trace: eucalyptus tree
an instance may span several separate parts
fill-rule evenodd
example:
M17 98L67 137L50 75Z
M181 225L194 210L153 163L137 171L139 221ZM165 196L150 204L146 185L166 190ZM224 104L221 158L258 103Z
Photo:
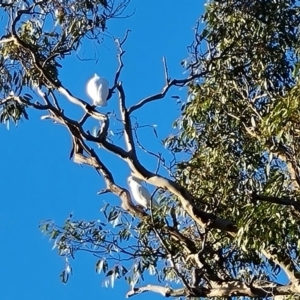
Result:
M109 283L122 278L128 281L130 288L127 298L145 292L155 292L167 297L225 297L242 296L256 298L283 296L296 296L300 291L298 278L299 220L299 195L300 175L298 166L299 128L298 84L299 70L299 35L300 13L298 3L290 0L258 1L217 0L206 3L206 11L195 27L194 41L189 48L189 56L183 63L188 75L182 79L171 79L165 62L165 84L162 91L148 96L129 108L125 100L126 93L121 82L124 50L127 35L121 40L116 40L119 66L109 92L108 100L116 93L119 101L124 147L112 142L108 134L110 129L109 116L100 112L93 106L72 94L60 81L58 71L65 56L74 53L86 35L99 41L108 20L123 13L128 1L39 1L31 3L27 1L5 2L0 7L7 12L7 27L0 41L1 65L1 121L5 123L27 118L29 109L49 112L45 118L64 125L73 141L70 155L74 162L92 166L104 180L106 187L100 194L112 193L121 199L121 206L106 205L102 210L103 216L100 222L75 220L70 216L62 226L49 221L41 224L41 230L52 237L60 256L74 257L78 251L88 250L98 257L96 271L105 274ZM171 87L188 86L189 94L182 108L182 114L174 123L175 133L164 140L165 146L173 152L174 159L169 165L162 155L143 148L147 154L157 157L159 167L167 169L169 176L163 176L159 168L154 172L147 169L137 158L137 146L141 146L131 117L134 112L157 100L163 101ZM159 206L145 210L133 203L126 186L120 186L115 180L114 175L98 154L99 146L126 162L136 180L148 182L157 188L151 197L158 199ZM82 109L82 117L78 120L69 117L56 97L57 92ZM93 135L82 127L90 117L100 121L101 125L97 133ZM157 279L157 285L142 284L149 278L144 275L149 274ZM51 19L55 26L47 31L42 24ZM66 268L61 275L64 282L68 281L70 268ZM286 277L288 284L282 284L279 274ZM32 98L33 90L38 92L40 100Z

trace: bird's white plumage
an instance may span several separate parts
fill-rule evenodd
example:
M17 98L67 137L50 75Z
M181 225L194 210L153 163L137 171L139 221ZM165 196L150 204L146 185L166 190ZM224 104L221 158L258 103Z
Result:
M94 76L88 81L86 89L87 93L92 100L94 106L107 106L107 99L109 92L109 85L108 81L104 78L101 77L96 74L94 74Z
M128 184L130 188L132 195L134 199L138 204L147 209L148 207L149 209L150 205L151 196L149 192L145 187L141 185L141 180L133 176L129 176L128 179ZM158 206L157 202L153 199L152 200L152 208Z

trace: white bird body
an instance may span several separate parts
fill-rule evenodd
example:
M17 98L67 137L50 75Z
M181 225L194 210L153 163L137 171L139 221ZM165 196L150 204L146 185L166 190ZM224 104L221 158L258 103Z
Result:
M88 81L86 89L87 93L92 100L94 106L107 106L107 99L109 92L109 84L107 80L106 79L99 76L95 73L93 77Z
M141 185L141 180L133 176L129 176L128 179L128 184L130 188L132 195L135 201L140 205L146 209L150 207L150 204L151 196L149 192L145 187ZM152 200L152 208L156 207L158 206L157 202L153 199Z

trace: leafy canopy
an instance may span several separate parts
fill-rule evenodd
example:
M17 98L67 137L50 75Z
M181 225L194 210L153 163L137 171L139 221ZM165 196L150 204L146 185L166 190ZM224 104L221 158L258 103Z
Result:
M196 25L194 40L189 48L189 57L182 63L189 73L186 79L171 80L165 64L166 82L163 92L142 99L137 105L127 108L125 100L125 92L119 79L124 65L122 59L126 38L117 41L119 67L109 98L115 90L119 98L122 133L125 144L124 149L108 137L109 118L73 95L60 83L58 70L63 66L57 62L75 51L86 37L100 41L108 20L122 13L128 2L84 1L65 1L61 4L45 1L35 2L30 6L26 0L0 5L9 13L7 31L1 40L1 121L5 123L27 117L27 107L49 111L49 118L65 125L73 139L71 156L75 162L89 164L105 179L106 189L103 193L111 192L121 198L121 208L108 204L103 208L100 221L82 221L69 217L62 227L50 221L41 223L41 230L53 239L59 254L67 258L74 257L78 251L87 250L98 257L95 267L97 272L106 274L105 284L113 286L116 279L125 278L131 287L127 297L148 291L156 292L168 297L220 297L243 296L262 298L280 295L294 295L300 292L298 279L299 263L299 190L300 184L299 161L300 133L299 96L299 38L300 8L297 1L285 0L215 0L206 3L206 12ZM164 144L175 156L169 167L161 154L146 152L157 157L160 166L166 167L170 178L163 177L160 170L154 173L146 169L139 161L136 154L136 146L140 144L131 117L132 113L148 103L165 97L170 87L188 85L188 98L181 108L182 114L174 123L175 133L164 139ZM160 207L144 211L132 203L128 190L115 184L113 174L97 154L98 145L124 160L136 175L157 187L154 196L159 199ZM59 91L69 100L83 109L84 115L80 121L67 118L54 96ZM81 127L89 117L101 120L103 126L93 135ZM34 103L31 91L36 88L44 102ZM156 277L157 285L141 285L150 276ZM64 283L69 279L70 269L69 265L61 274ZM280 271L288 280L288 285L280 285ZM44 26L51 19L56 27ZM41 89L53 95L51 101Z

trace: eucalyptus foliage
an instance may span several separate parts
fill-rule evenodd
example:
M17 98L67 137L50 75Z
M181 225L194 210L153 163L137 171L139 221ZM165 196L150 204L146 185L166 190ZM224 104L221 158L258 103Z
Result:
M75 52L85 37L100 42L108 20L122 14L128 1L39 1L31 4L27 1L5 2L0 7L7 12L7 28L0 44L1 72L0 76L1 110L0 121L5 124L11 120L17 122L23 117L28 118L27 107L51 111L51 118L66 126L74 140L71 155L75 161L93 166L104 178L108 188L102 193L111 192L121 198L122 206L105 205L98 221L80 221L70 216L62 226L50 221L42 222L40 227L54 242L60 256L65 256L68 265L61 275L63 282L68 282L71 271L71 260L79 250L94 254L96 272L104 275L104 284L114 286L116 279L126 279L130 287L127 297L149 291L156 292L168 297L242 297L263 298L277 296L295 296L300 293L299 276L300 173L299 168L300 143L299 82L299 40L300 6L296 0L216 0L206 2L204 14L195 27L194 41L189 48L189 57L182 62L187 71L187 79L173 80L167 77L164 91L144 99L138 104L127 109L125 102L125 93L119 79L123 64L122 57L124 40L118 44L120 53L118 59L120 64L113 87L119 95L123 128L121 135L125 137L126 148L118 147L107 138L109 124L105 115L98 114L85 102L75 98L60 84L59 73L64 57ZM131 113L153 100L164 98L170 86L188 86L188 96L181 108L181 116L173 123L175 132L164 140L164 145L174 154L174 161L169 167L161 154L155 154L160 164L168 169L171 178L165 178L158 173L151 173L138 161L134 145L139 141L130 117ZM156 196L160 201L160 207L144 211L132 204L126 187L121 187L116 184L111 173L97 155L98 145L124 160L136 175L157 187ZM67 119L56 100L49 100L41 90L47 90L51 93L62 92L68 100L81 106L86 112L81 121ZM96 137L82 131L82 125L89 116L102 118L103 126ZM47 104L34 104L32 92L36 88ZM154 276L158 285L142 285ZM288 280L287 286L280 283L279 274ZM94 143L96 147L87 147L85 140Z

